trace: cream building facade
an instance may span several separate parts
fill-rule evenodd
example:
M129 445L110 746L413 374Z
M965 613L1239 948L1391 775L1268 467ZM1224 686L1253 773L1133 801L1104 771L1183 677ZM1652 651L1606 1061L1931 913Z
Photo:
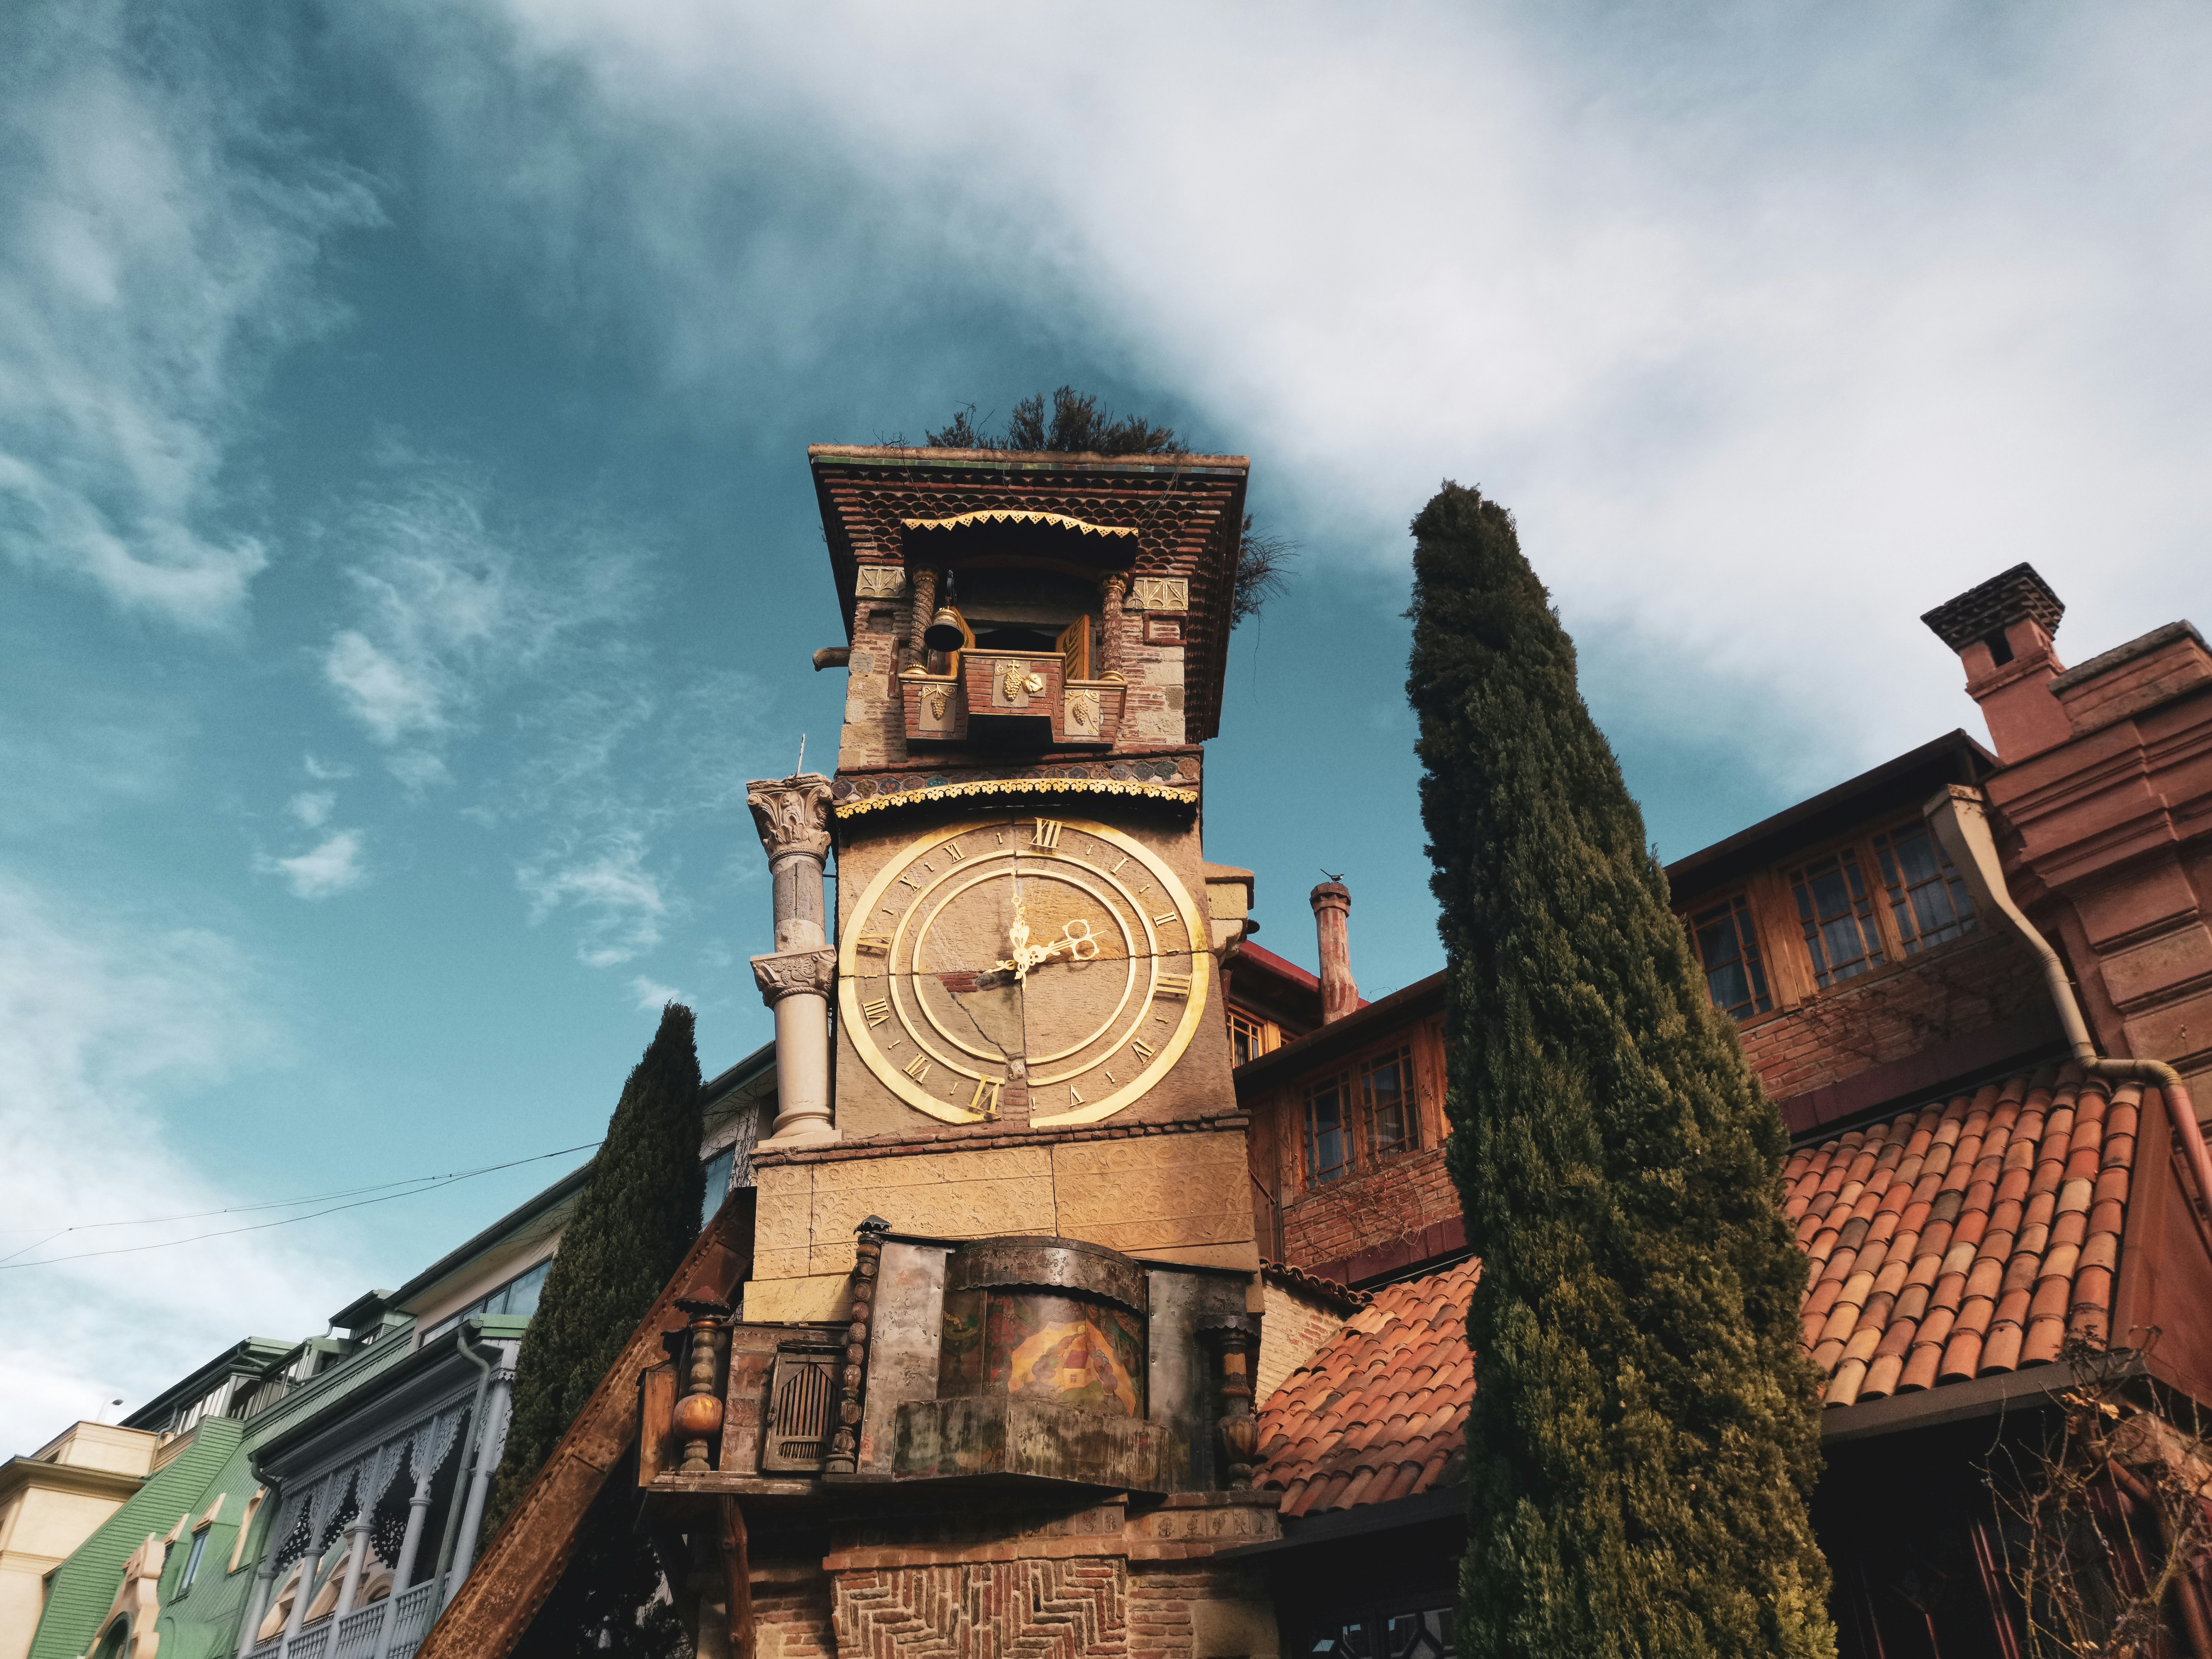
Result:
M46 1599L46 1578L142 1486L150 1470L160 1437L149 1431L82 1420L38 1451L0 1464L0 1659L22 1659L28 1651Z

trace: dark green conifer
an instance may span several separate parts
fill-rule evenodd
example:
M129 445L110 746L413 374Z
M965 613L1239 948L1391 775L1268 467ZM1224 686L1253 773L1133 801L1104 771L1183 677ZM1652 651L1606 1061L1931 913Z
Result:
M511 1420L485 1530L488 1538L514 1506L681 1262L698 1235L704 1189L701 1085L692 1011L674 1002L665 1005L657 1034L628 1079L562 1239L518 1359Z
M1478 1384L1469 1429L1472 1519L1457 1645L1464 1657L1832 1656L1826 1570L1806 1508L1820 1467L1815 1380L1800 1352L1796 1308L1806 1271L1779 1210L1783 1126L1695 969L1639 811L1577 691L1575 653L1500 506L1449 482L1414 521L1416 577L1409 695L1421 721L1422 802L1449 973L1449 1165L1484 1270L1469 1318Z

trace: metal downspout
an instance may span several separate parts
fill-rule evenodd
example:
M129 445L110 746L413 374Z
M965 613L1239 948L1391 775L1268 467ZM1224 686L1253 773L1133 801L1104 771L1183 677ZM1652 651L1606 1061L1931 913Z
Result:
M1981 793L1965 786L1953 785L1932 797L1923 807L1923 817L1954 865L1966 879L1977 902L2005 916L2040 959L2051 997L2074 1056L2087 1075L2111 1082L2130 1081L2157 1085L2165 1094L2168 1117L2179 1134L2198 1190L2200 1212L2212 1206L2212 1164L2189 1091L2175 1068L2160 1060L2111 1059L2099 1056L2060 956L2013 902L2007 887Z
M442 1530L434 1580L441 1588L434 1595L441 1610L450 1597L442 1582L450 1568L457 1540L459 1522L470 1488L469 1468L482 1433L485 1404L496 1358L481 1358L469 1340L469 1321L464 1318L456 1329L456 1350L477 1367L481 1373L471 1413L469 1437L462 1449L454 1490Z

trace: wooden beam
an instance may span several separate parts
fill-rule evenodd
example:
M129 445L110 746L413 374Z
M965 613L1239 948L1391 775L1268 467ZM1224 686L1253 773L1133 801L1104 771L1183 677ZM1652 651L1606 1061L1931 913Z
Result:
M639 1431L639 1376L666 1358L663 1334L684 1328L690 1320L675 1304L680 1297L729 1300L751 1273L756 1192L742 1188L732 1191L625 1346L418 1650L416 1659L505 1659L554 1588L567 1564L576 1531L613 1468L628 1456Z

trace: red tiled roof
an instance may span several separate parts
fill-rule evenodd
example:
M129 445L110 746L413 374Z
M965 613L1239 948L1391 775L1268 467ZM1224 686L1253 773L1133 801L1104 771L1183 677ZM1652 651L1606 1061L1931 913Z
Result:
M1283 1283L1310 1298L1334 1307L1338 1312L1348 1316L1372 1302L1372 1293L1353 1290L1338 1280L1316 1275L1297 1267L1263 1261L1261 1270L1264 1278Z
M2014 1078L1792 1154L1784 1166L1785 1210L1811 1262L1801 1315L1805 1345L1828 1380L1824 1401L1834 1407L2052 1361L2069 1330L2102 1338L2106 1333L2133 1163L2140 1086L2122 1084L2108 1100L2071 1065Z
M1805 1346L1827 1379L1824 1402L1838 1407L2053 1361L2069 1331L2105 1337L2132 1170L2141 1087L2121 1084L2108 1099L2071 1064L2009 1079L1792 1153L1784 1165L1785 1211L1810 1261L1802 1316ZM1282 1491L1281 1513L1295 1516L1388 1501L1463 1479L1463 1433L1475 1383L1464 1322L1480 1266L1474 1261L1381 1290L1263 1407L1255 1486Z
M1473 1359L1466 1338L1467 1308L1480 1275L1480 1263L1471 1260L1441 1272L1378 1290L1336 1337L1283 1383L1262 1408L1255 1487L1282 1491L1281 1514L1296 1516L1393 1500L1464 1479L1466 1422L1474 1389Z

